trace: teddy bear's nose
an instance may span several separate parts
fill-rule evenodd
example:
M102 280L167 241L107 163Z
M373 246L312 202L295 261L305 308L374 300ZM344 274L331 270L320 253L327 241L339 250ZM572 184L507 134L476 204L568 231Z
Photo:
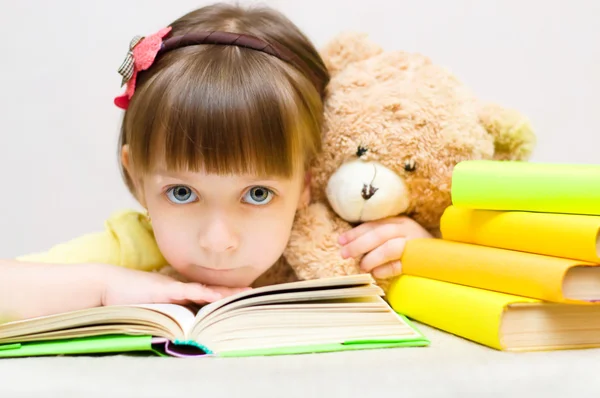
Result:
M370 184L363 184L363 188L361 192L361 196L366 200L370 199L375 193L378 189Z

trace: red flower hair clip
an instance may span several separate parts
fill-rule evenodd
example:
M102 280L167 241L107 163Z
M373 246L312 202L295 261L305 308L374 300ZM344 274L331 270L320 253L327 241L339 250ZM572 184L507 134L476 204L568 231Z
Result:
M131 98L134 94L137 76L138 72L148 69L154 61L162 45L162 39L171 31L171 27L166 27L151 35L143 37L138 35L132 39L129 46L129 50L125 59L117 71L123 76L122 85L127 84L126 92L114 99L115 105L123 109L127 109Z

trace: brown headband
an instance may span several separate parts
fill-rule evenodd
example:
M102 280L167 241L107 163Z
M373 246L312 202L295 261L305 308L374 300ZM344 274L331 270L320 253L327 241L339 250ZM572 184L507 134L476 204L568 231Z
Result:
M219 31L214 31L210 32L202 32L190 33L179 36L175 36L163 41L160 49L157 55L162 54L180 48L192 45L208 44L231 45L252 49L269 54L291 64L301 71L305 72L308 76L321 95L323 95L324 87L324 83L299 57L284 46L274 42L267 42L257 37L249 35Z

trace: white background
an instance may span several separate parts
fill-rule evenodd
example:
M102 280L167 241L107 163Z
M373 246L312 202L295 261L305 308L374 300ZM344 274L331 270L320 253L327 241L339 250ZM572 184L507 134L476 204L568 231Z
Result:
M117 168L116 143L121 112L113 104L113 97L121 92L118 69L132 36L156 31L184 13L208 2L183 0L17 1L0 0L0 138L0 259L40 250L85 233L100 230L111 212L127 207L137 207L122 183ZM482 98L518 108L530 118L537 131L539 143L532 161L598 163L600 92L600 0L549 1L535 0L472 1L466 0L413 1L283 0L262 2L285 12L320 48L330 37L343 30L365 31L388 50L399 49L424 53L451 70Z

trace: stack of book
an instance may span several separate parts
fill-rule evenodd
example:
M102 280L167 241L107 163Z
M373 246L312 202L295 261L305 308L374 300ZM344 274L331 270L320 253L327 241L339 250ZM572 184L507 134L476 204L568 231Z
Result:
M535 163L503 161L466 161L455 166L452 178L452 205L446 209L441 221L442 239L419 239L409 241L402 258L403 274L392 282L387 298L395 310L417 321L493 348L510 351L526 351L600 347L600 165Z

